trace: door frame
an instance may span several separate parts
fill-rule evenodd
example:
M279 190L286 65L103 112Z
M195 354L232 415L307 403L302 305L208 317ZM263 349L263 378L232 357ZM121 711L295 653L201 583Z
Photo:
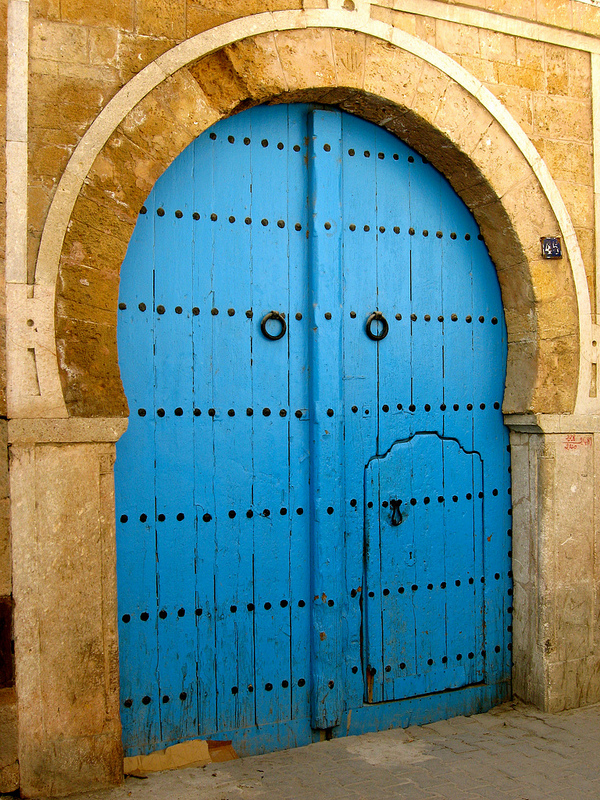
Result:
M183 152L163 176L145 201L122 270L118 330L124 381L126 382L128 400L132 404L131 428L117 446L116 495L117 495L117 544L118 544L119 606L123 624L119 623L121 643L122 691L121 719L124 727L126 755L135 755L200 735L231 739L239 755L255 752L265 744L274 748L293 746L292 742L310 742L305 731L335 729L335 736L356 733L351 721L363 716L363 730L369 730L370 725L386 725L386 720L426 719L436 715L435 706L441 701L434 697L415 699L421 695L439 695L449 686L456 690L452 701L445 699L447 709L466 713L484 709L486 703L504 701L510 691L510 652L507 652L506 626L511 624L504 603L504 590L509 587L494 582L493 573L497 570L504 583L511 564L506 561L507 491L509 484L505 451L508 437L503 426L499 403L493 400L501 400L505 374L506 349L503 314L496 274L482 242L461 240L477 240L477 226L459 198L431 165L422 164L416 153L376 126L331 107L324 108L300 104L265 106L247 110L238 117L226 119L213 126ZM221 500L242 488L231 476L225 481L227 489L217 489L217 466L196 471L196 481L189 481L202 460L193 459L187 445L195 439L198 457L215 437L218 453L232 437L240 436L240 420L246 434L241 434L241 442L250 434L242 416L233 409L225 416L227 431L217 432L225 422L205 428L201 417L199 429L186 405L192 401L200 417L209 405L216 405L216 420L224 415L219 407L224 401L235 405L234 399L227 400L234 375L239 374L227 357L210 381L211 369L218 367L218 353L232 353L234 335L226 314L211 323L209 311L212 305L235 305L238 311L253 305L253 311L245 313L248 319L236 327L240 340L238 355L246 353L238 368L255 387L245 400L236 397L242 407L253 404L251 396L266 389L259 376L271 373L262 366L275 362L280 370L279 379L295 365L289 376L289 389L294 381L304 384L307 397L300 391L290 408L288 419L294 420L289 431L293 437L298 433L298 424L292 416L293 407L308 405L308 437L301 452L310 453L310 480L308 482L311 488L310 523L306 515L301 519L304 541L310 554L311 588L284 581L281 586L284 598L290 597L289 608L296 606L292 598L305 597L307 592L315 601L318 596L322 601L308 603L311 622L303 640L307 644L306 657L310 660L299 667L299 661L285 666L285 655L280 651L281 675L275 681L268 672L272 693L265 698L260 675L266 658L265 619L259 594L265 590L261 541L268 533L259 521L260 534L253 555L251 595L256 605L253 616L235 626L240 643L247 636L248 625L255 624L252 640L255 646L252 659L257 675L238 675L234 694L238 697L229 697L229 685L222 674L235 668L235 659L227 646L227 633L233 630L222 620L231 603L244 604L236 592L249 590L249 567L240 570L244 576L242 584L225 582L229 593L227 602L209 592L207 595L203 581L196 583L196 605L202 606L205 612L191 629L185 621L176 624L184 626L178 634L166 618L172 619L173 603L184 606L179 615L191 619L187 612L194 601L189 596L190 587L194 585L195 575L209 575L212 585L212 566L220 576L230 571L220 556L204 560L198 555L203 566L193 570L193 554L196 538L188 504L189 492L181 492L183 486L203 485L202 473L213 475L215 496ZM367 544L374 531L369 534L368 517L372 522L375 513L379 537L379 502L362 505L370 468L381 465L381 476L400 450L407 454L435 441L433 459L438 458L441 472L450 477L455 488L450 494L461 495L461 504L448 503L445 507L436 502L427 511L434 507L440 511L426 516L437 521L428 523L431 537L438 537L444 531L469 535L466 519L456 529L449 521L454 508L463 510L462 501L468 501L467 515L473 517L472 540L466 551L476 550L479 557L472 565L450 556L445 544L442 586L427 586L434 594L419 592L420 602L414 602L421 635L429 627L433 605L446 618L449 630L457 631L465 659L458 653L456 662L440 651L439 641L427 645L415 639L415 652L422 647L439 653L435 658L437 683L434 682L433 660L426 664L421 655L414 663L401 665L403 673L386 675L376 653L372 661L369 652L377 637L368 632L378 628L380 639L383 634L375 623L374 607L381 610L377 587L380 579L371 574L367 554L371 550L373 559L379 563L374 551L378 549ZM370 278L362 266L372 256L372 262L379 264L377 287L387 287L387 298L382 301L391 320L395 311L402 310L406 319L410 303L416 303L415 311L423 302L428 310L449 312L467 304L463 310L476 315L485 309L487 327L477 326L477 334L469 325L463 334L445 329L443 351L441 333L432 336L423 330L410 347L410 361L415 365L414 390L420 404L425 398L435 404L425 405L425 415L422 417L409 405L406 382L398 386L398 367L408 355L408 331L393 330L389 342L385 342L381 347L368 339L363 324L375 303L374 272ZM259 332L259 320L267 309L264 292L283 290L285 297L289 286L292 306L284 302L276 308L284 309L291 320L293 311L302 310L306 323L290 325L290 332L281 344L271 344ZM245 242L243 250L236 250L242 262L234 266L226 259L225 272L212 277L210 267L223 260L218 257L220 241L223 253L231 253L233 229L230 224L243 216L239 203L249 211L249 180L252 187L252 217L262 208L261 215L271 218L276 213L284 217L265 239L267 230L250 218L234 238ZM483 481L483 464L492 466L487 468L494 486L500 486L500 501L494 501L489 495L485 526L493 545L484 546L483 531L476 527L476 508L479 508L479 520L484 525L483 500L477 499L478 490L465 486L459 491L458 484L467 473L476 485L476 469L471 464L472 457L478 456ZM348 250L353 235L346 233L348 222L365 213L364 219L374 224L373 212L384 216L380 221L391 230L396 221L403 225L404 237L379 237L377 243L370 237ZM147 538L153 527L153 515L149 512L150 522L144 513L143 527L136 520L141 509L147 511L153 479L156 481L157 511L165 511L168 519L174 512L173 502L186 521L174 538L168 522L157 529L158 540ZM258 482L253 481L253 509L270 503L264 495L262 503L257 498L265 493L264 477L278 475L275 464L284 470L297 470L304 457L300 461L289 456L286 450L283 462L258 455ZM488 415L463 418L462 424L454 412L442 417L436 410L443 386L445 395L465 403L477 392L477 408L482 399L488 404ZM386 400L396 395L390 414L350 414L347 391L358 404L374 402L372 391L379 386ZM454 362L449 353L460 354L462 363L465 336L474 343L474 368L466 385L448 365ZM414 227L418 222L446 230L446 247L427 248L427 238L408 236L409 213ZM264 705L276 707L289 693L278 694L279 679L285 678L284 688L297 691L301 699L294 699L290 716L283 711L271 717L260 712ZM242 564L252 551L241 544L247 542L252 526L238 539L237 520L224 536ZM215 534L216 552L220 552L223 541L220 501L216 499L214 507L200 489L201 500L194 500L218 522ZM182 472L179 490L168 491L169 501L163 496L172 479L164 472L168 464L173 469L171 450L180 448L179 468ZM427 350L435 346L438 365L436 385L425 388L416 374L422 375L423 362L434 370L435 356L431 362L427 360ZM212 658L210 646L201 644L203 632L213 631L224 645L216 664L216 678L209 666ZM429 580L442 581L439 575L435 579L432 559L420 557L420 580L403 578L397 573L393 579L411 584L426 582L424 576L429 570ZM309 674L311 720L302 703L304 692L295 688L294 670L303 670L300 675ZM334 376L373 368L372 380L345 383L346 391ZM418 255L425 249L434 258L432 282L414 278L416 265L427 266L427 257ZM446 492L440 486L434 491L431 485L438 470L429 471L427 480L420 484L418 496L432 492L438 497ZM350 158L355 153L346 147L355 146L358 154L386 150L387 162ZM402 279L393 265L400 254L406 259L410 250L412 264L411 278L406 270ZM448 276L453 272L448 261L452 252L462 265L451 284L460 284L462 291L448 288ZM162 422L155 417L151 374L155 374L155 395L160 405L167 407L166 418ZM351 307L362 310L363 322L346 320L343 326L336 310L342 307L344 320ZM364 705L393 700L402 702L403 709L363 709ZM189 371L173 368L176 363L187 364L196 373L193 395L187 394ZM180 580L173 583L173 551L178 553L176 563L189 565L194 574L179 570ZM404 617L386 612L387 639L392 630L403 623ZM473 618L467 626L474 636L460 637L466 607L472 605ZM169 654L175 635L181 648L182 667L178 668ZM430 213L435 213L431 197L443 198L444 213L436 223ZM362 659L360 672L365 682L361 689L354 680L345 659L352 657L354 675ZM457 599L453 594L456 575L463 577L459 615L455 613ZM472 445L479 453L464 449L459 442L474 424ZM437 591L446 589L447 568L450 572L448 595L441 605L448 606L447 612L440 611ZM391 679L412 687L407 692L389 695ZM153 702L157 691L163 702L177 701L177 695L184 689L185 708L171 702L168 706ZM161 316L168 309L181 301L184 308L178 317ZM295 627L310 624L292 614L289 631L293 641ZM394 414L396 400L403 400L412 416ZM183 419L178 424L167 408L182 404ZM244 274L244 254L255 253L251 280L247 264ZM219 697L218 711L201 711L209 707L213 695L212 685ZM228 265L230 278L235 270L239 289L229 294ZM271 434L284 423L259 422L258 431L265 425ZM308 361L299 373L294 356L301 352ZM334 322L322 325L324 308L331 308ZM140 611L150 612L150 621L141 625L136 621ZM403 651L403 656L391 655L392 663L413 660ZM421 618L417 607L424 605L430 608L428 619ZM290 534L295 541L298 529L292 521L298 518L292 513ZM346 506L350 497L343 494L351 485L354 510ZM270 154L264 147L281 139L282 143ZM162 608L159 615L166 620L155 631L155 615ZM224 335L230 341L224 352L217 344ZM186 298L197 307L192 315L181 298ZM155 583L154 569L158 588L158 610L152 592ZM295 280L283 276L299 270L303 277ZM153 307L159 308L153 324L147 316ZM208 615L217 627L206 622L208 609L215 603L215 612ZM458 467L459 457L467 460L466 474ZM451 636L442 646L448 649L457 645ZM285 571L290 566L284 548L279 554L285 561ZM442 379L442 353L445 352L446 377ZM250 721L252 703L247 702L254 699L256 720ZM370 185L370 200L362 197L364 187ZM298 232L309 224L309 240ZM494 330L498 347L495 353L490 338ZM281 636L276 645L272 642L272 629L267 643L281 649ZM272 573L273 585L279 585L281 574ZM280 211L287 194L290 204L287 211ZM273 187L273 174L286 175ZM356 398L355 394L369 385L371 391ZM380 200L383 186L390 196L387 201ZM253 683L252 696L247 696L245 684ZM377 183L368 184L368 176L377 173ZM286 251L290 254L288 268L283 268L281 258L286 262ZM229 501L239 516L238 499ZM158 679L154 677L150 665L157 663ZM281 402L287 406L287 400L263 400L268 404ZM148 694L146 706L140 705L140 696ZM362 437L368 435L369 445L363 450ZM190 683L190 673L198 671L197 680ZM486 683L485 689L480 684L481 698L476 691L475 684ZM240 661L240 674L250 662ZM288 508L281 508L287 526ZM373 699L373 685L382 682ZM282 504L288 507L292 501L288 495ZM236 164L244 175L237 180ZM298 344L298 337L306 341L305 349ZM253 285L252 299L247 295L250 283ZM461 546L453 538L452 551ZM174 264L170 262L175 251L179 256ZM365 528L358 521L365 513ZM292 562L292 575L300 562ZM198 710L196 711L196 685L198 686ZM286 623L278 616L277 627ZM212 288L216 297L208 302ZM474 588L467 587L467 574ZM205 187L214 186L214 196ZM415 341L421 341L418 356ZM493 504L503 504L490 513ZM298 558L298 543L292 549ZM397 463L395 473L404 472ZM158 411L159 417L165 417L164 409ZM176 390L174 395L168 394L171 386ZM487 592L484 601L484 573ZM388 665L385 672L390 673L394 667ZM402 232L400 227L394 227L395 234ZM488 418L493 403L493 419ZM486 570L482 551L486 550ZM423 345L424 339L429 339L429 347ZM301 505L308 504L308 498L300 501ZM334 551L340 558L330 559ZM254 342L250 349L247 336ZM264 268L270 277L266 283ZM254 365L250 372L250 354ZM281 385L280 379L269 385ZM389 406L383 405L383 412L389 411ZM412 198L409 212L408 193ZM353 482L347 483L351 471ZM483 623L485 606L487 623ZM418 463L429 463L428 457ZM496 655L490 643L496 644ZM310 201L306 207L306 191ZM346 435L342 435L345 419ZM395 185L390 176L397 176ZM256 458L256 438L253 461ZM198 524L204 528L198 514ZM386 696L381 695L386 684ZM353 359L361 352L358 362ZM190 218L193 209L195 222ZM451 229L461 232L449 234ZM369 297L366 308L362 304ZM153 440L157 451L153 454ZM390 595L387 588L382 595ZM148 621L148 613L141 616ZM302 140L306 150L301 151ZM387 444L382 445L380 435ZM308 470L303 477L308 480ZM235 316L235 308L229 314ZM154 357L151 344L154 341Z

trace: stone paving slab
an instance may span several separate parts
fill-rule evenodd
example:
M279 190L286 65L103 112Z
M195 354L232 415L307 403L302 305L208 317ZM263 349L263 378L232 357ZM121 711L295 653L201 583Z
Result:
M396 730L339 739L287 751L206 766L149 775L148 779L128 778L122 786L115 789L71 796L76 800L600 800L600 705L550 715L513 701L484 714Z

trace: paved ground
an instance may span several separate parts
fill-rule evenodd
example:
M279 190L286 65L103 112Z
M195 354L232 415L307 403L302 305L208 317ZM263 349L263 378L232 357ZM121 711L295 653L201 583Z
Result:
M335 740L293 750L218 764L151 775L148 779L129 778L119 789L74 796L72 800L240 800L565 800L600 799L600 705L554 715L543 714L525 705L510 702L486 714L449 720L428 725Z

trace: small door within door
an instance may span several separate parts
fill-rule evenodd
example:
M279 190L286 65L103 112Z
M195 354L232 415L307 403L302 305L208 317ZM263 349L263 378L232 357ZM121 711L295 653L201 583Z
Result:
M365 584L366 702L393 700L447 690L481 682L484 677L483 629L484 613L483 516L483 472L480 454L465 452L457 442L431 433L416 435L409 440L396 443L387 453L370 461L365 470Z

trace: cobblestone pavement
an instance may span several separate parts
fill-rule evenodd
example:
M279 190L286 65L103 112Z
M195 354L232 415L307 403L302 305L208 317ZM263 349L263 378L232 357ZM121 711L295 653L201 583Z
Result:
M334 740L287 751L195 768L155 774L146 779L128 778L123 786L113 790L75 796L72 800L259 800L486 800L600 800L600 705L553 715L543 713L519 703L508 703L485 714L448 720L427 725Z

